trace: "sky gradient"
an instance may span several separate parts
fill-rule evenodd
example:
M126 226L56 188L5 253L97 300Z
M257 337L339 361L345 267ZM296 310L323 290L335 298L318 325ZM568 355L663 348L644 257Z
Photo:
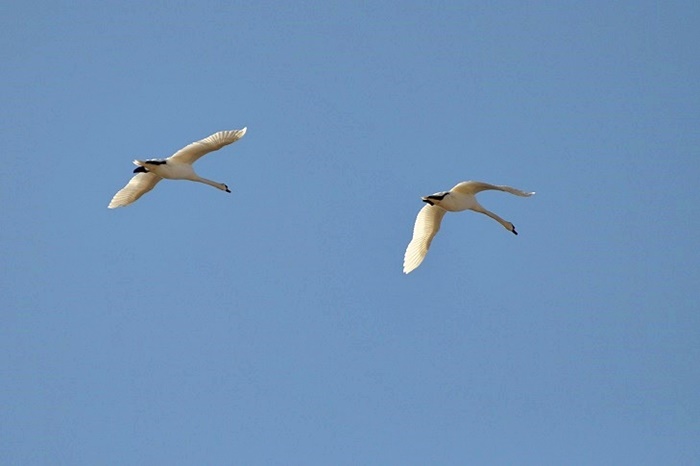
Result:
M680 465L700 463L700 271L700 206L696 183L700 175L700 4L696 2L293 2L28 2L11 2L0 8L1 81L0 250L0 461L3 465L186 464L357 464ZM516 237L482 214L447 214L424 263L408 276L400 270L422 197L472 179L538 192L529 199L498 192L481 192L479 202L518 227ZM232 195L197 183L165 181L130 207L108 210L109 199L130 179L134 158L166 157L187 144L220 130L246 127L245 138L196 162L198 174L228 184Z

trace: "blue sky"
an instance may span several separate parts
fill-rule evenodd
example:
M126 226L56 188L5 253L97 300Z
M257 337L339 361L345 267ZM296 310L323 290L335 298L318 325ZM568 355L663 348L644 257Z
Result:
M29 2L11 2L0 8L1 87L0 278L0 464L82 464L497 464L643 465L700 463L700 290L700 210L696 185L700 172L699 4L695 2L291 2L118 2ZM517 238L482 214L448 214L425 262L408 277L400 271L421 197L470 178L538 192L530 199L492 191L480 194L482 204L518 226ZM215 131L248 126L245 138L197 162L198 174L229 184L232 195L196 183L164 182L132 206L112 211L105 206L131 175L133 158L163 157Z

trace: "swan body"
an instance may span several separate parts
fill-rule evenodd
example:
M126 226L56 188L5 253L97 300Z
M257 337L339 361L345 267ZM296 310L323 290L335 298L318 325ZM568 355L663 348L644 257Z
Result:
M205 155L221 148L236 141L245 135L247 128L243 129L217 132L208 137L190 144L181 149L171 156L165 159L134 160L133 163L138 167L133 170L135 174L125 187L116 193L107 207L111 209L128 205L136 201L143 195L154 188L161 179L186 180L204 183L226 192L231 192L226 184L217 182L201 177L195 173L192 164Z
M505 220L481 206L476 199L475 194L485 190L497 190L523 197L533 196L535 192L527 192L507 186L490 184L477 181L466 181L458 184L449 191L440 192L421 198L426 204L419 212L414 227L413 236L405 252L403 267L403 271L406 275L417 268L425 258L431 243L440 228L441 222L446 212L455 212L470 210L484 214L494 219L509 231L516 235L518 234L513 224Z

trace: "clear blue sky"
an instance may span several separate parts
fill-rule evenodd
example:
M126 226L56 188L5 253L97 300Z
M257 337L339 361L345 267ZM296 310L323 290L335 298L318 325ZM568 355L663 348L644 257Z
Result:
M696 185L700 174L700 5L697 1L577 2L135 2L26 2L1 6L0 164L0 463L4 465L184 464L457 465L677 465L700 464L700 201ZM482 214L448 214L424 264L407 277L400 270L421 197L471 178L538 192L530 199L497 192L481 193L481 203L518 226L517 238ZM108 211L108 200L130 179L133 158L162 157L217 130L248 126L245 138L197 162L198 174L229 184L232 195L196 183L164 182L131 207Z

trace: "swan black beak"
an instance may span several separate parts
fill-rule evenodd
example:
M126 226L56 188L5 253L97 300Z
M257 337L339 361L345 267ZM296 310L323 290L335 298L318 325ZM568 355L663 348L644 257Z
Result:
M225 191L228 193L231 193L231 190L228 188L227 187Z

